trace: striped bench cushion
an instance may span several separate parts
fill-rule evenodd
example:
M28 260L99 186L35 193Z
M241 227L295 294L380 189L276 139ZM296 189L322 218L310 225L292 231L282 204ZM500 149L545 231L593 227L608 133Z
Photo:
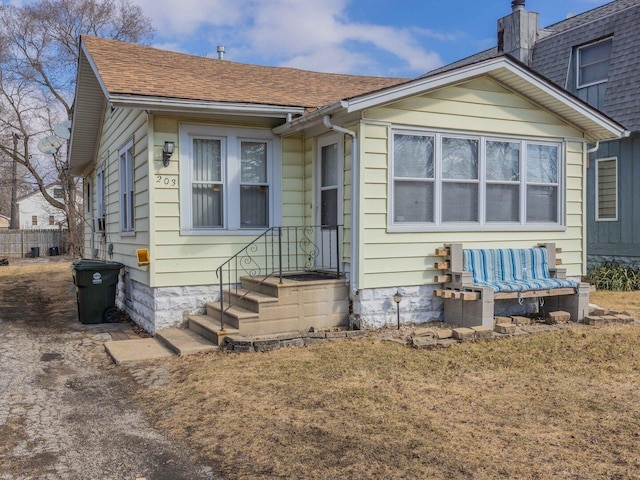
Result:
M464 250L463 266L464 270L472 272L473 284L481 286L489 286L496 292L517 292L567 287L578 287L575 281L551 278L549 272L547 250L543 248L531 248L529 249L472 249Z

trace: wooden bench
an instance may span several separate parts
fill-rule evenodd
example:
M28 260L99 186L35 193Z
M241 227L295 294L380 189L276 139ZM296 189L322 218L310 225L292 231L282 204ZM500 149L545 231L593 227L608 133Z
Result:
M580 321L588 314L589 284L566 279L566 269L557 267L556 252L555 244L548 243L525 249L463 249L463 244L448 244L442 249L438 249L435 253L443 259L436 263L436 268L445 270L445 274L437 277L436 281L444 283L444 288L435 290L435 295L444 299L444 322L468 327L475 326L493 326L495 311L495 302L499 300L516 299L522 303L526 298L544 298L546 309L550 311L557 310L568 311L573 321Z

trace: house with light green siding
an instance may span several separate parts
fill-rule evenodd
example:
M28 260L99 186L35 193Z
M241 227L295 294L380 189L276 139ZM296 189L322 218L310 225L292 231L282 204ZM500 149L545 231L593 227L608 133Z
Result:
M353 324L366 329L396 323L395 292L402 293L401 322L414 323L442 320L442 301L433 292L442 285L436 250L446 244L463 243L465 248L530 247L540 243L556 243L569 278L580 278L585 272L586 163L588 143L624 136L625 128L509 56L505 55L416 79L365 77L242 64L220 59L203 58L92 37L82 37L70 155L70 171L84 179L88 221L84 239L87 256L124 263L118 304L138 323L151 332L186 323L196 331L209 318L209 327L249 335Z

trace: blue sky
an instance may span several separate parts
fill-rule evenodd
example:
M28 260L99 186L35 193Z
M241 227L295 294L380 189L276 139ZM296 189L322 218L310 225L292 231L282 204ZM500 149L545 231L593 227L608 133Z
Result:
M216 45L226 46L226 59L239 62L291 67L330 72L388 76L415 77L441 65L449 63L495 45L497 19L511 12L511 0L133 0L151 18L156 31L152 46L199 55L216 56ZM605 4L608 0L527 0L526 9L540 13L540 26L546 26L564 19L571 14L580 13ZM1 0L19 4L27 0Z

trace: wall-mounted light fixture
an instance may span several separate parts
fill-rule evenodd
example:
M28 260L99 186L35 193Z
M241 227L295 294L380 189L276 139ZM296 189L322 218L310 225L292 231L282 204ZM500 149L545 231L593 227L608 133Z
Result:
M398 291L394 294L393 298L396 303L397 307L397 328L399 331L400 327L400 312L399 305L402 299L403 299L403 295Z
M164 143L162 161L165 168L169 165L170 159L172 155L174 152L175 146L174 142L170 141L165 141Z

